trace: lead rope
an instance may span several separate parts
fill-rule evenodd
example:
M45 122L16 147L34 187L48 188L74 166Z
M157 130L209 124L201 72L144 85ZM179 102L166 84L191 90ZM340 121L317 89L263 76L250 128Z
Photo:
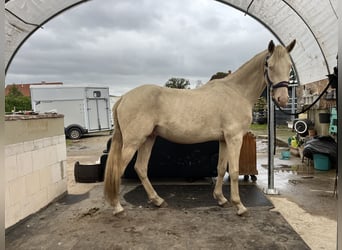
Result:
M267 93L267 98L271 97L272 96L271 93L272 92L274 88L274 84L269 77L268 72L268 60L270 56L271 55L267 55L265 59L264 67L265 65L264 73L265 81L267 86L269 86L268 89L269 89L269 93ZM273 150L274 156L276 153L276 124L275 109L273 109L273 114L272 114L274 118L273 121L273 134L274 136L273 141ZM288 84L284 85L278 87L288 87ZM273 100L272 101L274 106L275 101ZM283 82L280 83L283 84ZM278 85L277 83L276 85ZM269 115L269 112L268 113Z
M281 108L277 102L273 99L273 104L276 105L281 112L286 114L289 115L298 115L303 113L312 108L322 97L327 91L330 86L332 82L329 78L329 82L328 84L318 97L316 98L314 102L304 109L302 111L293 113L289 112L286 111ZM274 88L273 83L270 79L268 75L268 64L269 54L265 59L265 66L264 75L266 79L266 83L270 85L269 91L271 92ZM276 126L275 108L274 110L274 115L273 113L274 119L274 154L276 151ZM287 87L288 85L281 82L278 87ZM268 96L271 96L271 93L269 93Z
M274 105L276 105L281 112L286 114L289 115L298 115L303 113L312 108L318 101L318 100L322 98L322 97L327 91L330 86L332 81L329 81L328 85L325 88L320 95L316 98L314 102L304 109L302 111L293 113L289 112L287 112L281 108L275 100L273 100ZM274 113L274 129L275 141L274 145L276 145L276 131L275 127L276 123L276 118ZM275 113L275 110L274 111ZM274 151L275 153L275 150Z
M281 108L275 100L274 103L282 113L289 115L298 115L303 113L307 111L313 107L318 101L318 100L322 98L322 97L327 91L331 84L331 82L330 80L328 84L325 88L321 93L315 100L314 102L309 105L309 106L302 110L303 111L293 113L289 112L286 111Z

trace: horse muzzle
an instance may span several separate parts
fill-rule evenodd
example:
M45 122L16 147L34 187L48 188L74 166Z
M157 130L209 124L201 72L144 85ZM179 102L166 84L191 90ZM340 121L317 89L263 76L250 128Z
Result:
M289 97L280 96L276 98L274 98L275 103L276 101L278 105L283 108L287 106L289 99Z
M281 107L286 107L287 104L289 100L288 91L288 84L287 84L284 82L282 82L282 85L280 84L275 85L275 87L273 87L273 100Z

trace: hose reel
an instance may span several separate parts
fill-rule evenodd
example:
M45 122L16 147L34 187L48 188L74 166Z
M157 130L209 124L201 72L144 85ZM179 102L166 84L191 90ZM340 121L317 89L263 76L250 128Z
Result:
M313 125L313 124L310 120L306 119L296 120L295 119L293 127L297 134L298 133L300 136L305 137L307 134L308 136L308 131Z

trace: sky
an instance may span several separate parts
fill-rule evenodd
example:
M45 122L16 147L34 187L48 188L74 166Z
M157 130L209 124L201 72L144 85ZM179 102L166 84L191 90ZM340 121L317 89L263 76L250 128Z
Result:
M184 78L190 81L192 89L198 82L206 83L214 73L238 69L242 64L267 47L271 38L277 43L276 38L265 28L254 19L235 9L214 0L174 0L170 1L150 0L93 0L70 9L45 24L42 29L38 29L24 44L13 59L6 76L6 84L19 83L54 82L62 82L66 85L73 85L80 84L108 86L112 95L122 95L131 89L144 84L164 85L170 77Z

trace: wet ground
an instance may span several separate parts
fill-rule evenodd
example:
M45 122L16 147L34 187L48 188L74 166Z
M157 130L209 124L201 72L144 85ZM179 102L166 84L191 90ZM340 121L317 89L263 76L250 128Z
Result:
M176 206L171 206L165 209L157 209L146 202L139 204L123 200L127 215L119 218L112 216L110 206L103 201L102 183L90 184L75 183L73 176L73 167L76 160L84 164L93 164L99 157L105 147L109 135L105 135L85 138L77 142L68 143L68 159L69 195L63 199L56 202L15 227L6 233L6 249L168 249L336 249L336 218L337 200L334 195L335 171L317 171L312 166L304 165L298 157L292 157L288 160L280 160L280 152L287 148L278 148L275 163L274 184L280 195L264 195L275 208L270 210L270 206L251 206L247 216L242 217L236 216L234 207L221 208L208 202L203 202L187 208L179 198ZM257 166L259 173L255 184L251 180L245 182L240 178L240 185L252 185L261 190L268 187L267 167L267 145L263 139L257 139ZM122 196L131 192L140 184L136 181L127 180L123 181ZM156 180L154 184L166 184L179 185L184 184L184 180ZM191 184L211 186L211 180L205 179ZM226 176L225 185L229 184Z
M337 211L337 195L335 194L336 170L332 169L328 171L323 171L315 170L312 162L308 162L306 158L304 162L298 157L291 155L289 160L285 160L281 159L281 152L288 149L285 147L278 147L276 156L274 158L274 187L279 191L280 195L279 197L284 197L297 204L307 212L313 215L323 216L336 221ZM268 174L267 151L267 142L264 140L257 140L258 158L257 162L259 174L257 183L260 188L268 188Z

